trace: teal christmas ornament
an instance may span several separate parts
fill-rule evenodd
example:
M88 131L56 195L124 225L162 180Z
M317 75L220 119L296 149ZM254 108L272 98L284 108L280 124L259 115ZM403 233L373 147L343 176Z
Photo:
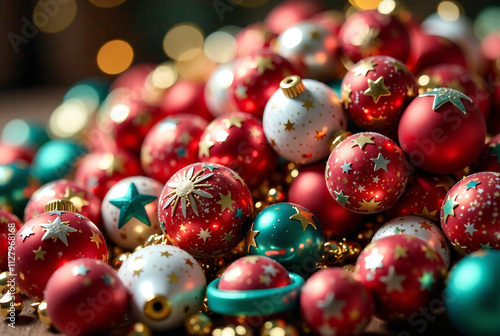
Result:
M101 78L88 78L74 84L64 95L63 102L65 102L71 99L77 99L83 102L89 112L94 112L105 99L109 91L110 83L108 80Z
M307 276L315 271L316 265L321 259L324 248L324 234L319 222L315 216L308 209L292 203L277 203L266 208L259 213L247 234L246 241L247 254L252 255L259 255L269 257L277 261L290 271L298 274L302 276Z
M63 179L72 173L76 163L83 155L87 153L87 150L78 143L70 140L51 140L41 147L35 156L33 162L31 169L32 175L44 184L59 179Z
M450 273L445 292L444 299L448 316L457 329L465 335L484 336L488 336L499 335L500 327L500 288L499 284L500 272L500 251L494 250L480 250L465 257L457 263Z
M10 145L37 149L50 140L43 122L31 121L20 119L13 119L6 124L2 132L1 141Z
M18 163L0 166L0 208L13 213L22 218L25 206L31 196L40 186L40 184L30 173L29 167L23 162L18 162Z

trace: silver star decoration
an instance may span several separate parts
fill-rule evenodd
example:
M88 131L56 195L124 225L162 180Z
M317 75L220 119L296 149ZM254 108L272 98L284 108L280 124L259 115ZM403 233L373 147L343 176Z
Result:
M352 163L347 163L345 160L344 163L342 166L340 166L342 169L342 173L347 173L351 170L353 169L351 167Z
M466 223L468 224L464 224L466 234L467 233L470 233L468 234L472 237L474 233L478 231L479 230L475 229L474 224Z
M383 264L382 263L384 256L378 253L378 248L374 248L371 252L370 255L364 258L365 264L365 269L371 270L370 271L371 277L373 277L373 273L379 268L383 268Z
M24 243L25 239L31 235L36 234L33 231L34 225L30 226L32 227L26 225L24 229L20 234Z
M271 277L273 277L277 275L277 269L271 264L267 265L262 265L263 270L264 269L263 273L271 275Z
M395 268L394 266L390 266L388 270L388 274L386 276L382 276L378 279L386 285L386 290L388 293L393 291L396 290L400 292L403 292L402 282L407 278L404 274L399 275L395 272Z
M387 164L390 163L390 160L385 159L381 153L379 153L377 158L375 158L369 159L375 163L374 171L377 171L378 169L382 169L387 172Z
M91 270L88 268L84 266L86 265L83 264L79 264L81 265L75 266L72 269L72 273L74 277L79 276L84 276L85 278L86 274Z
M198 239L203 239L203 240L205 243L207 239L211 238L211 232L207 229L206 230L200 229L200 232L196 235L200 238Z
M42 238L42 242L50 238L54 238L55 242L59 238L67 247L68 245L67 236L72 232L78 231L74 228L69 226L69 221L62 222L60 217L57 217L51 224L50 220L48 224L41 224L40 226L47 230Z
M328 292L325 297L321 302L321 300L317 302L316 306L323 311L325 318L333 317L340 318L342 314L341 313L342 310L346 304L346 302L341 300L337 300L333 292Z

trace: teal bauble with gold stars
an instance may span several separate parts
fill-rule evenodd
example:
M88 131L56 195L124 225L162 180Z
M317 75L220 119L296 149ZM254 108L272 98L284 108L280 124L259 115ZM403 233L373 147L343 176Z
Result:
M44 184L56 180L70 177L79 158L80 158L87 153L87 149L75 141L67 140L51 140L42 146L34 157L31 169L32 175Z
M500 288L498 279L500 278L500 251L492 250L482 250L473 253L467 256L457 263L450 273L445 291L444 299L448 316L457 329L465 335L484 336L499 335L500 325Z
M317 218L308 209L292 203L277 203L266 208L259 213L247 234L246 241L247 254L252 255L258 255L267 256L279 262L291 272L306 276L314 272L316 265L321 259L324 248L324 237L322 228Z
M38 180L32 177L28 166L23 162L18 162L18 163L6 165L0 165L0 208L13 213L22 218L24 212L24 208L32 194L41 186Z

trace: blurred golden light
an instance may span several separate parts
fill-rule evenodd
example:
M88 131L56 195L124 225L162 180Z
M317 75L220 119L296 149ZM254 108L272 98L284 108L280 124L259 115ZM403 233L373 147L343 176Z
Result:
M203 47L204 36L202 30L197 25L190 23L182 23L177 25L176 25L169 30L165 36L163 42L163 48L167 56L175 60L183 61L191 59L195 57L199 54Z
M283 35L281 39L281 42L285 48L291 49L299 45L302 40L303 37L302 32L299 28L294 27L287 30L286 31Z
M242 0L240 4L240 6L249 8L253 8L258 7L268 2L268 0Z
M430 77L427 75L423 75L418 78L418 84L421 86L425 86L429 84L430 82Z
M97 62L100 69L103 72L111 75L118 74L126 70L130 66L132 62L134 57L134 53L132 48L129 43L122 40L112 40L103 45L100 49L97 56Z
M55 109L52 114L49 121L49 131L55 136L61 138L66 138L77 137L85 128L89 121L91 113L87 108L87 105L79 99L69 99Z
M75 0L68 0L61 4L57 1L39 0L33 11L33 22L40 31L47 33L56 33L61 31L68 27L73 21L76 16L77 10L77 4Z
M174 62L166 62L159 65L152 71L148 77L148 81L156 88L163 90L168 88L176 82L178 75L176 67Z
M216 62L221 63L225 63L233 60L236 55L237 50L237 46L235 38L230 34L226 32L222 31L216 31L208 36L205 41L204 46L204 51L207 57Z
M381 1L377 8L380 13L385 14L389 14L393 12L396 7L396 2L393 0L385 0Z
M130 112L130 109L128 105L124 104L117 104L117 105L113 107L110 113L110 117L112 121L118 124L120 124L124 122L127 118Z
M217 64L206 56L204 52L201 52L193 58L186 60L177 62L177 70L180 78L196 82L203 83L207 81L217 66Z
M459 6L455 3L451 1L444 1L440 2L437 8L437 12L440 17L445 20L450 21L454 21L458 19L460 15L460 10Z
M125 0L89 0L89 2L98 7L105 8L110 8L118 6L125 2Z
M369 10L376 9L380 3L382 1L380 0L349 0L349 1L356 9L361 10Z

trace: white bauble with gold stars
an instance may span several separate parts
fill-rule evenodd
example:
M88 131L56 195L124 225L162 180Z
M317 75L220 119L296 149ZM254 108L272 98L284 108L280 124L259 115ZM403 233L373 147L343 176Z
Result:
M448 269L450 262L450 248L447 240L441 230L431 221L418 216L403 216L392 219L379 228L373 237L372 241L375 241L385 237L400 234L406 234L414 236L423 240L440 255Z
M108 191L102 203L102 210L103 226L109 238L117 245L125 249L131 250L145 242L151 234L161 234L161 230L157 214L158 208L158 198L161 192L163 185L155 180L142 176L135 176L121 180Z
M328 157L331 142L342 132L346 130L346 119L339 98L333 90L319 81L307 79L302 80L299 76L293 75L282 80L278 89L267 102L263 117L263 125L265 136L276 152L286 159L294 162L308 164Z
M168 245L151 245L135 252L124 262L118 272L118 276L128 290L131 298L130 303L131 319L145 324L155 331L161 331L173 329L181 326L190 315L199 311L202 307L206 285L204 273L195 259L186 252L176 247Z

